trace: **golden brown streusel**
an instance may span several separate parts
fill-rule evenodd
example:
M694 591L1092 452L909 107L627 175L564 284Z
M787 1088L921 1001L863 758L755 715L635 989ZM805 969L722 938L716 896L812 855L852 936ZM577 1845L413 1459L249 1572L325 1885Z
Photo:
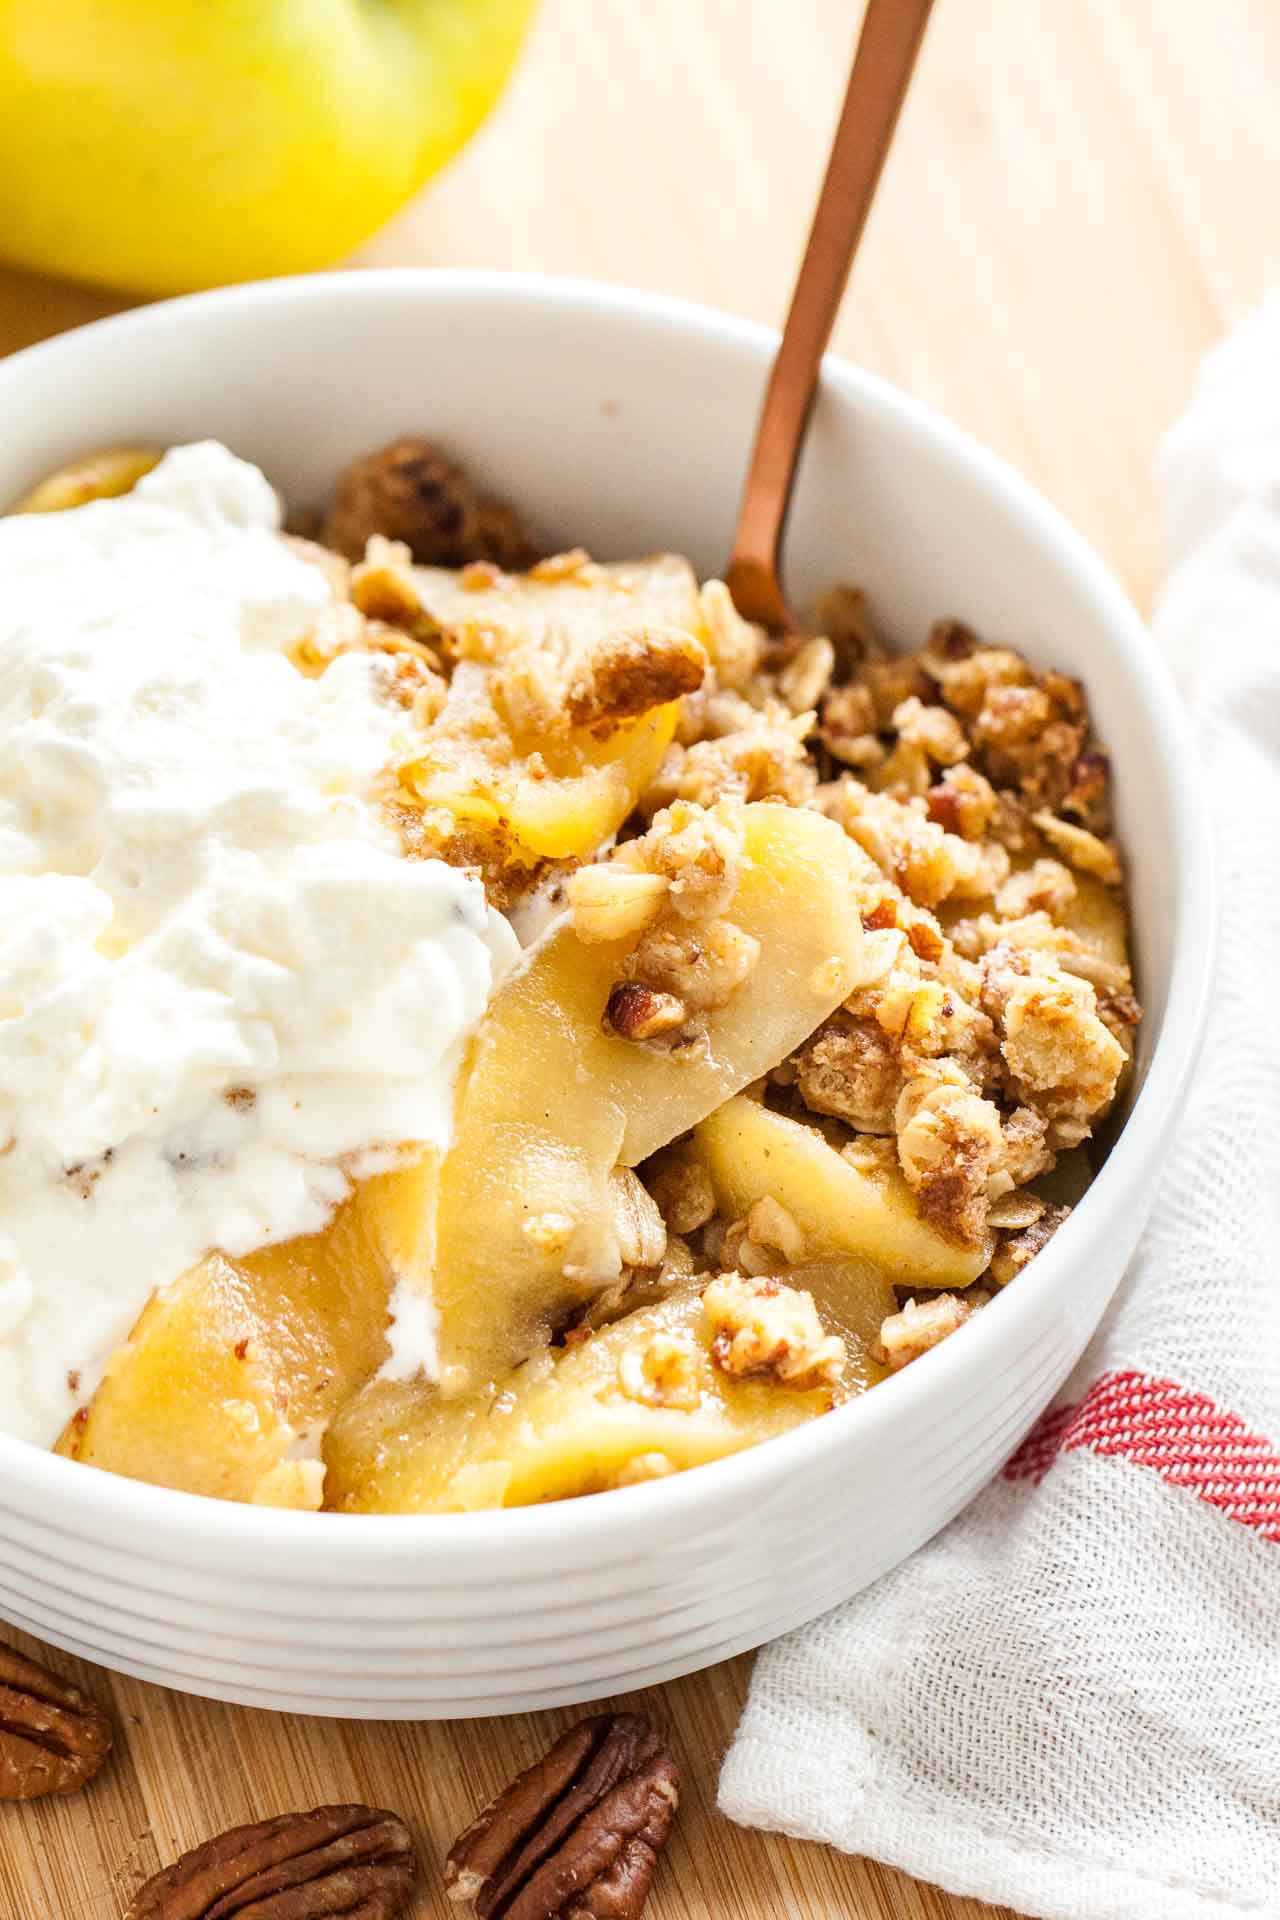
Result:
M1011 1088L1020 1102L1036 1107L1049 1122L1051 1142L1058 1146L1076 1145L1090 1134L1094 1122L1110 1105L1127 1058L1123 1047L1098 1015L1096 991L1090 982L1059 967L1042 951L1012 949L999 945L984 958L983 999L1002 1031L1001 1052L1008 1070Z
M614 1230L622 1263L626 1267L643 1269L659 1266L666 1256L668 1231L657 1203L634 1172L621 1167L612 1174L611 1191Z
M810 724L810 715L793 716L782 703L769 698L760 709L748 708L735 729L702 739L691 745L672 744L641 805L648 812L682 799L709 807L729 795L744 802L776 798L793 805L808 805L817 787L817 772L804 747Z
M765 651L765 637L763 629L747 621L738 613L727 587L722 581L712 579L703 585L700 597L709 653L719 686L731 690L744 688L752 681L759 669Z
M654 817L646 834L626 845L622 858L661 876L669 883L671 905L677 914L686 919L707 919L724 914L731 903L739 881L744 845L744 824L739 806L724 801L705 809L687 802L677 802Z
M702 1295L704 1313L713 1333L712 1354L715 1364L734 1377L769 1375L782 1384L802 1391L838 1382L846 1359L845 1343L837 1336L826 1334L811 1294L768 1277L756 1278L730 1271L709 1282Z
M898 1045L872 1017L857 1018L842 1010L826 1022L796 1056L796 1081L802 1101L812 1112L834 1116L859 1131L885 1134L894 1132L894 1113L904 1077Z
M704 678L707 661L703 648L694 637L676 628L646 626L634 631L614 633L582 660L569 682L563 706L570 725L589 728L616 725L620 720L643 714L695 690Z

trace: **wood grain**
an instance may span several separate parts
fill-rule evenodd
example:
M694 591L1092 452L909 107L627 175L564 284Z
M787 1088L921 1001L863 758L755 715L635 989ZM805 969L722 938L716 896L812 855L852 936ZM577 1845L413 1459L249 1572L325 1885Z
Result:
M1145 604L1159 565L1151 468L1160 432L1183 404L1199 354L1267 288L1280 240L1280 139L1273 101L1280 68L1280 11L1271 0L997 0L944 0L937 8L835 344L941 408L1004 454L1068 513ZM783 310L851 50L857 12L843 0L549 0L504 109L448 174L359 255L361 263L483 264L588 274L672 292L776 321ZM120 1757L86 1795L63 1804L0 1809L0 1920L116 1920L133 1885L184 1848L230 1822L328 1799L362 1798L404 1810L433 1866L464 1819L568 1717L420 1727L311 1722L204 1704L96 1673L88 1681L119 1715ZM689 1779L679 1828L649 1911L655 1920L975 1920L996 1910L947 1896L866 1861L731 1828L712 1814L716 1767L744 1695L749 1663L740 1661L662 1690L648 1702L670 1725ZM0 273L0 350L12 349L120 304L93 293ZM448 1911L437 1891L424 1893L417 1920Z

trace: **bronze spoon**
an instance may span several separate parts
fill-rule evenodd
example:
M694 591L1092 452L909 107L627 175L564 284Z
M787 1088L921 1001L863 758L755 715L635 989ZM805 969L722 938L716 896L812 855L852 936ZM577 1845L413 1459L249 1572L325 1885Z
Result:
M760 415L726 582L741 615L774 630L794 629L797 624L780 583L780 547L795 474L816 391L822 362L931 10L932 0L868 0L853 66L805 252Z

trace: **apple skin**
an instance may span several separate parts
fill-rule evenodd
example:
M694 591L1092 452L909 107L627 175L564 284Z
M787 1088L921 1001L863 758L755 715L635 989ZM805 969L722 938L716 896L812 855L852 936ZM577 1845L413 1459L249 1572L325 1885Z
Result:
M469 137L500 94L519 49L536 0L0 0L0 257L12 264L129 292L174 293L237 280L304 271L342 257L390 217Z

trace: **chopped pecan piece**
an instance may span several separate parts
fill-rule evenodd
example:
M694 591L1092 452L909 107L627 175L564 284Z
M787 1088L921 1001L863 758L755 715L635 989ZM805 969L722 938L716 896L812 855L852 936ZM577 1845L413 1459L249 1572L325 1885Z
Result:
M124 1920L258 1920L391 1920L402 1913L417 1878L417 1860L407 1827L395 1814L359 1805L344 1805L288 1814L226 1832L190 1851L146 1883L133 1898Z
M635 1042L667 1040L679 1033L688 1020L688 1010L682 1001L670 993L658 992L636 982L624 981L614 986L610 993L604 1015L605 1028L621 1038Z
M106 1714L76 1688L9 1647L0 1645L0 1801L25 1800L77 1791L95 1776L105 1761L112 1745L112 1726Z
M656 1863L678 1804L678 1772L674 1760L645 1716L603 1713L576 1724L486 1808L452 1846L445 1868L445 1889L452 1900L473 1902L480 1920L635 1920L644 1907Z

